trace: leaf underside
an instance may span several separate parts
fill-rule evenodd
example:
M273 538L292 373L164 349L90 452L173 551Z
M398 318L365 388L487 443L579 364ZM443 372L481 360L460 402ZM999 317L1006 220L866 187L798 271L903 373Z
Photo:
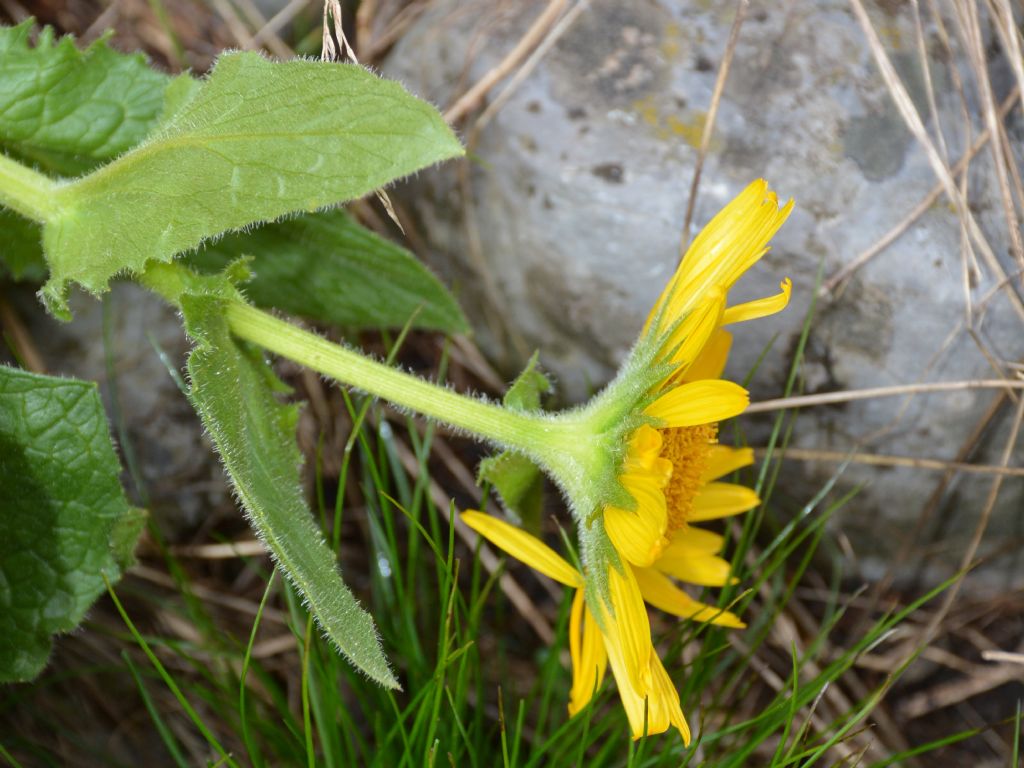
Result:
M343 582L333 552L328 547L304 499L299 476L301 457L296 444L297 404L281 404L274 393L284 387L261 356L231 337L221 306L223 299L215 293L184 295L180 299L188 331L196 345L188 361L191 389L190 396L217 448L251 524L272 553L281 571L292 581L326 635L356 667L383 686L399 687L382 651L373 621Z

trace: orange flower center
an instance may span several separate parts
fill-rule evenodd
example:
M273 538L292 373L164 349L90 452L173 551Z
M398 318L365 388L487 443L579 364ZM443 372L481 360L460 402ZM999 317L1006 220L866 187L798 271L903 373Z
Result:
M706 468L712 447L716 441L718 428L717 424L704 425L660 430L663 440L660 457L669 460L674 468L664 491L667 505L668 525L666 536L670 538L672 533L684 527L690 515L694 498L702 485L701 478Z

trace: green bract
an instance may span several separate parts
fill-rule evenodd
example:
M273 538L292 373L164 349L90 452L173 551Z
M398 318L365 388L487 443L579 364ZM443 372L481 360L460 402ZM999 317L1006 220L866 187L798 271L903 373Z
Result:
M120 466L112 446L105 415L94 383L48 377L0 366L0 497L4 502L0 521L0 681L31 680L43 667L48 657L52 635L74 629L98 595L105 590L104 576L113 583L131 562L131 553L142 526L142 513L127 504L119 482Z

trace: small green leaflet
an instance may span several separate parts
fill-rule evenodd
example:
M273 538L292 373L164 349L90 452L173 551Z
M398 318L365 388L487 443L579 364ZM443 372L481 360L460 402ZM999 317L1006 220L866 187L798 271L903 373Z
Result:
M120 466L110 439L106 418L95 383L43 376L0 365L0 496L3 500L3 513L0 517L0 682L32 680L44 667L50 651L51 635L74 630L96 598L105 591L104 575L113 583L132 561L131 552L144 524L144 513L129 506L119 483Z
M434 163L463 154L461 145L435 108L409 94L397 83L386 81L358 66L299 60L273 63L254 53L232 53L221 56L209 77L153 136L118 159L87 176L56 189L57 212L44 226L43 243L52 274L42 293L52 311L66 318L65 292L71 280L96 293L105 290L111 277L123 271L138 272L148 260L166 261L220 233L297 211L310 211L365 195L392 181Z
M277 309L325 323L356 328L404 327L413 317L412 326L452 333L464 332L469 328L460 308L442 284L410 252L368 231L342 210L333 210L268 224L246 233L231 234L206 246L188 257L188 263L209 272L218 272L242 255L250 256L254 278L243 287L247 297L258 306Z
M356 667L385 687L399 687L383 653L372 619L360 606L342 579L333 553L327 545L303 497L299 479L301 459L295 439L298 406L279 403L276 394L283 386L259 353L242 345L230 335L222 305L234 292L221 277L195 281L215 286L206 293L184 290L179 298L188 333L196 344L188 362L192 401L216 446L251 523L273 555L280 569L297 589L327 636Z
M540 518L543 502L544 476L540 469L526 457L510 451L505 451L481 461L477 480L490 482L498 492L505 507L517 517L522 525L530 530L537 531L540 527ZM551 391L551 384L547 377L538 370L538 353L534 352L524 369L503 397L503 403L510 408L525 411L536 411L541 409L541 394Z
M34 25L31 20L14 27L0 27L0 143L6 151L58 175L75 175L113 158L139 143L154 127L164 108L164 89L171 78L149 67L143 54L126 55L110 49L104 38L80 51L69 36L55 42L52 28L41 29L34 48L28 42Z

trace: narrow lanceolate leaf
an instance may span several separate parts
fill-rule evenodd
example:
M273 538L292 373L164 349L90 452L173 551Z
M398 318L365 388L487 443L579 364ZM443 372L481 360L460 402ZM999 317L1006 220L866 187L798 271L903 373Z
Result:
M149 259L165 261L217 234L293 212L312 210L362 196L400 177L462 152L461 146L436 109L408 94L399 84L383 80L359 66L306 61L270 62L253 53L234 53L221 56L209 77L156 133L141 145L84 178L60 187L55 196L57 211L44 226L44 249L52 272L43 294L53 311L66 313L64 294L71 280L96 293L105 289L111 276L123 271L139 271Z
M74 630L98 595L105 590L104 576L113 583L131 560L131 551L141 531L142 515L128 505L119 482L120 466L111 444L106 417L94 383L42 376L0 366L0 599L0 682L30 680L42 670L50 653L51 635Z
M300 456L295 441L298 406L281 404L274 393L283 387L259 353L243 347L230 336L218 295L184 294L179 298L188 331L196 345L188 361L192 400L216 446L251 523L273 555L280 569L295 585L326 635L355 666L380 684L397 689L398 684L384 657L372 619L360 606L342 580L334 556L314 522L299 483Z
M190 263L207 271L218 271L242 255L250 256L253 279L245 285L246 296L258 306L278 309L325 323L360 328L404 327L413 317L412 327L455 333L467 331L467 323L456 301L436 277L407 251L362 227L342 210L333 210L268 224L250 232L231 234L206 246L188 257Z
M155 125L162 112L168 76L151 69L142 54L126 55L111 49L103 39L80 51L69 36L55 42L52 28L41 29L34 47L29 42L34 23L28 21L14 27L0 27L0 145L7 152L59 175L76 175L120 155L141 141Z

